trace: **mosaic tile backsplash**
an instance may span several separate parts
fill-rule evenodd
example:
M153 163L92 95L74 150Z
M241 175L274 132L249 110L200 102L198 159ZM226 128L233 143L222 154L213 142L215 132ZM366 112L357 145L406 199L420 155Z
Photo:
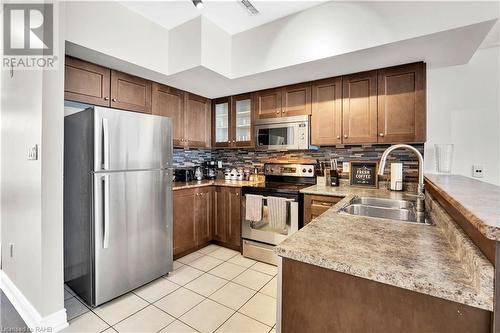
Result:
M253 171L254 168L258 168L261 173L264 163L273 161L284 162L302 162L309 161L315 163L317 159L328 163L330 159L337 159L339 163L339 171L342 171L342 162L357 161L379 161L382 154L389 145L377 145L375 146L352 146L340 148L338 147L323 147L318 150L298 151L264 151L252 149L234 149L192 150L174 149L174 166L179 167L199 165L207 160L222 160L224 168L229 167L237 167L248 168ZM403 162L403 169L404 181L409 182L416 182L418 175L418 161L415 155L411 152L402 149L392 152L388 159L384 178L389 179L390 167L390 162ZM424 144L412 145L419 150L423 156L424 150ZM342 178L347 178L348 174L341 173Z

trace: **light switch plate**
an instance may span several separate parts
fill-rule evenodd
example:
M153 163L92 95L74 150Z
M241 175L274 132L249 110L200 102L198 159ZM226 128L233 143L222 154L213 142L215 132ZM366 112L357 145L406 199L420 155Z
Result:
M27 159L30 160L38 160L38 146L36 143L35 145L28 149L28 154Z
M478 178L483 178L483 166L478 164L479 165L473 165L472 174L473 177Z
M350 163L348 162L343 162L342 165L342 172L345 173L349 173L350 171Z

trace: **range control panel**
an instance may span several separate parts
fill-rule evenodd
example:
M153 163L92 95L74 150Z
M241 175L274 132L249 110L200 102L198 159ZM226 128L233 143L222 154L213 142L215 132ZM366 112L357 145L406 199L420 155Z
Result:
M269 164L265 164L264 171L265 175L282 176L307 177L314 177L315 173L315 164L285 164L271 163Z

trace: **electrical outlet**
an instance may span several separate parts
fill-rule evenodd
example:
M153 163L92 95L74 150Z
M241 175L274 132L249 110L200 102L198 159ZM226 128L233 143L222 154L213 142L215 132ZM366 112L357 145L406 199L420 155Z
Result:
M37 160L38 158L38 146L36 143L34 146L28 149L28 154L27 159L30 160Z
M350 171L350 163L348 162L343 162L342 165L342 172L345 173L349 173Z
M222 161L217 161L218 168L221 169L223 166Z
M473 165L472 174L473 177L478 178L483 178L483 166L481 165Z

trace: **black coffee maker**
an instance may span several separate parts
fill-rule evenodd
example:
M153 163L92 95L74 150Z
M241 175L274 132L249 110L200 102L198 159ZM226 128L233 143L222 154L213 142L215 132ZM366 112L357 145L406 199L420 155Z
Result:
M206 161L205 163L204 161L204 166L205 178L210 179L215 179L217 175L217 162L215 161Z

